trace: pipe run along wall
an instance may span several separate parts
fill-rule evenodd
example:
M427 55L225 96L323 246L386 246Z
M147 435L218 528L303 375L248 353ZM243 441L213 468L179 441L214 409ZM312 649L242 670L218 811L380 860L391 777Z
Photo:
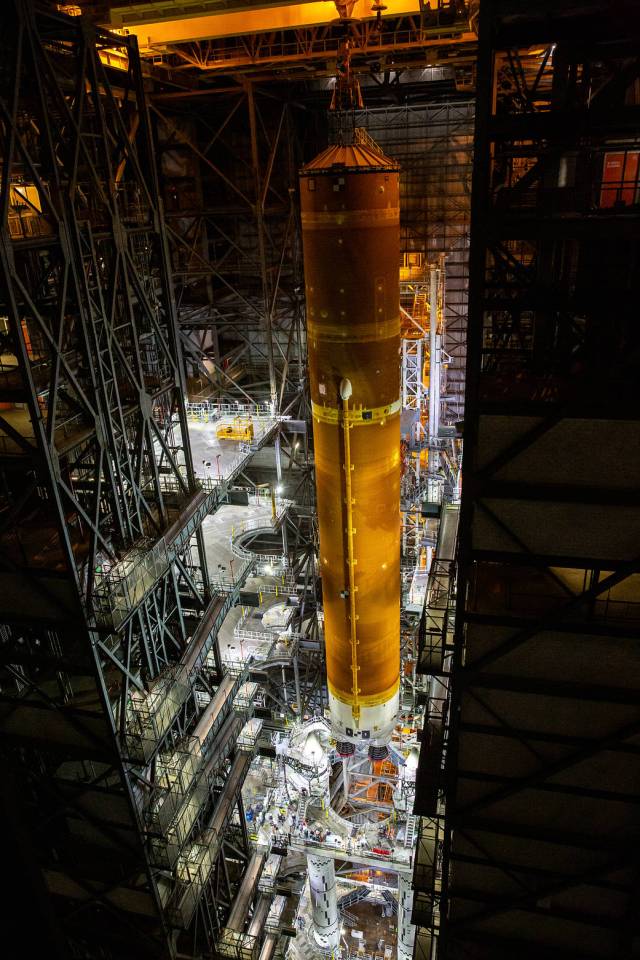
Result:
M331 146L301 171L300 183L306 293L309 372L312 404L328 688L333 733L339 740L380 745L388 741L398 712L400 619L400 461L399 174L397 165L368 145Z

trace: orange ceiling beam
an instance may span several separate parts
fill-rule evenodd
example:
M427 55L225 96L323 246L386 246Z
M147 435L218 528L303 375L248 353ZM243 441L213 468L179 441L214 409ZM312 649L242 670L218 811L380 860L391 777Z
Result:
M308 27L326 24L339 18L333 0L313 0L308 2L267 6L179 19L161 19L137 25L127 22L126 31L137 36L142 51L159 50L177 44L200 41L229 36L234 36ZM420 6L419 0L386 0L385 18L419 13ZM371 0L355 0L352 17L366 19L372 17ZM112 12L111 27L121 27L116 10Z

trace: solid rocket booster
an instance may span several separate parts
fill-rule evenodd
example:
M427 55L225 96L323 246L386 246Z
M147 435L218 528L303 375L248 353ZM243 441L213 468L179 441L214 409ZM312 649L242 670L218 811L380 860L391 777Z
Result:
M309 372L312 405L328 689L333 732L338 740L383 745L388 741L397 716L400 664L400 467L399 170L396 164L370 145L331 146L302 170L300 183L306 293Z

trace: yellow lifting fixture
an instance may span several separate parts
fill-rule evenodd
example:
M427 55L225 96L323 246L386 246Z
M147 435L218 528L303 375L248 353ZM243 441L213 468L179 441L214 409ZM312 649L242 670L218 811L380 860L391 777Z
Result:
M226 422L218 426L216 430L217 439L221 440L242 441L248 442L253 440L254 433L252 419L245 417L234 417L232 423Z

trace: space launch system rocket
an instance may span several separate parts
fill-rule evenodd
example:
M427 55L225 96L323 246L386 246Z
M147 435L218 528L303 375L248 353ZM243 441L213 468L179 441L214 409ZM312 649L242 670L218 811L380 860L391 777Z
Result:
M388 742L397 717L400 668L400 457L399 168L370 141L363 138L350 145L332 145L301 170L300 181L306 298L308 355L313 424L327 675L333 735L346 746L365 741L375 748Z

